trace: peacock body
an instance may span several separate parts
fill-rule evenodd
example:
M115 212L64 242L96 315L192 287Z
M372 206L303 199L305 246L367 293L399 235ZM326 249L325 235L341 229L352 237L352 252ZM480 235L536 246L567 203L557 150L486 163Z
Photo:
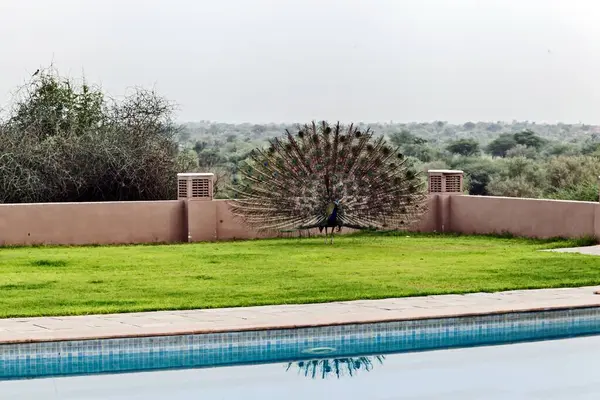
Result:
M255 149L249 156L248 162L240 169L240 184L233 188L236 197L231 203L232 212L252 228L259 231L276 231L288 229L324 229L339 230L343 227L355 229L383 229L394 230L408 228L425 210L426 198L425 183L420 174L410 167L404 156L388 145L383 137L374 138L370 128L363 132L352 124L346 127L339 124L331 126L326 122L314 123L299 127L295 134L286 130L284 137L272 139L267 149Z

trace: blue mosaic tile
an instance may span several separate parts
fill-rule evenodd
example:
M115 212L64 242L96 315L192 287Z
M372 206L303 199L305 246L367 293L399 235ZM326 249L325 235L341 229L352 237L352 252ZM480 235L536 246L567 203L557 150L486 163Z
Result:
M126 372L178 368L192 368L287 361L323 357L334 357L393 353L563 338L600 333L600 308L576 309L420 320L290 329L170 336L36 343L0 345L0 379L11 379L71 375ZM310 351L316 348L329 348L330 352L326 354Z

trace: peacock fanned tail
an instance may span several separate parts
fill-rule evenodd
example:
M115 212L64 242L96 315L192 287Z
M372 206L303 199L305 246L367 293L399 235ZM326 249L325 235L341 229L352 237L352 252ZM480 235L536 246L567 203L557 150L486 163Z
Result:
M247 162L239 171L240 175L239 184L232 188L236 198L230 203L232 212L249 226L258 231L274 231L286 229L306 229L321 226L328 217L333 201L339 201L338 218L340 225L355 229L397 230L409 228L426 209L426 184L422 176L410 167L404 156L388 145L383 137L374 138L370 128L363 132L353 125L346 127L339 124L331 126L326 122L313 123L298 127L298 132L293 134L286 129L285 136L271 140L269 148L252 150Z

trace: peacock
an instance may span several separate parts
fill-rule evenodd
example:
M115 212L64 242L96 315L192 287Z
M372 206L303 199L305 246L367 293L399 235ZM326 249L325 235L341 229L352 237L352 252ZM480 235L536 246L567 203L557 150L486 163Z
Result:
M237 184L231 188L235 197L230 203L233 214L256 231L271 231L317 229L321 232L325 229L325 242L333 243L334 231L340 232L343 227L358 230L401 230L410 227L426 209L426 182L397 148L392 148L382 136L376 137L370 128L363 130L353 124L346 126L339 123L332 125L325 121L318 123L314 122L298 126L294 134L287 129L282 137L271 139L267 147L253 150L239 170L239 178Z

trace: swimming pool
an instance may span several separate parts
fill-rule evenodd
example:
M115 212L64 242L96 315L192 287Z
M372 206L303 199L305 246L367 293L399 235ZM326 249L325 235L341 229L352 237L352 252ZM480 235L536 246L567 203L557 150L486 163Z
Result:
M48 377L101 374L172 369L198 368L269 363L280 363L316 359L334 359L410 352L564 338L600 334L600 307L591 307L546 311L526 312L449 318L410 320L377 323L316 327L312 328L233 332L190 335L14 344L0 345L0 380ZM373 370L379 361L375 359Z

